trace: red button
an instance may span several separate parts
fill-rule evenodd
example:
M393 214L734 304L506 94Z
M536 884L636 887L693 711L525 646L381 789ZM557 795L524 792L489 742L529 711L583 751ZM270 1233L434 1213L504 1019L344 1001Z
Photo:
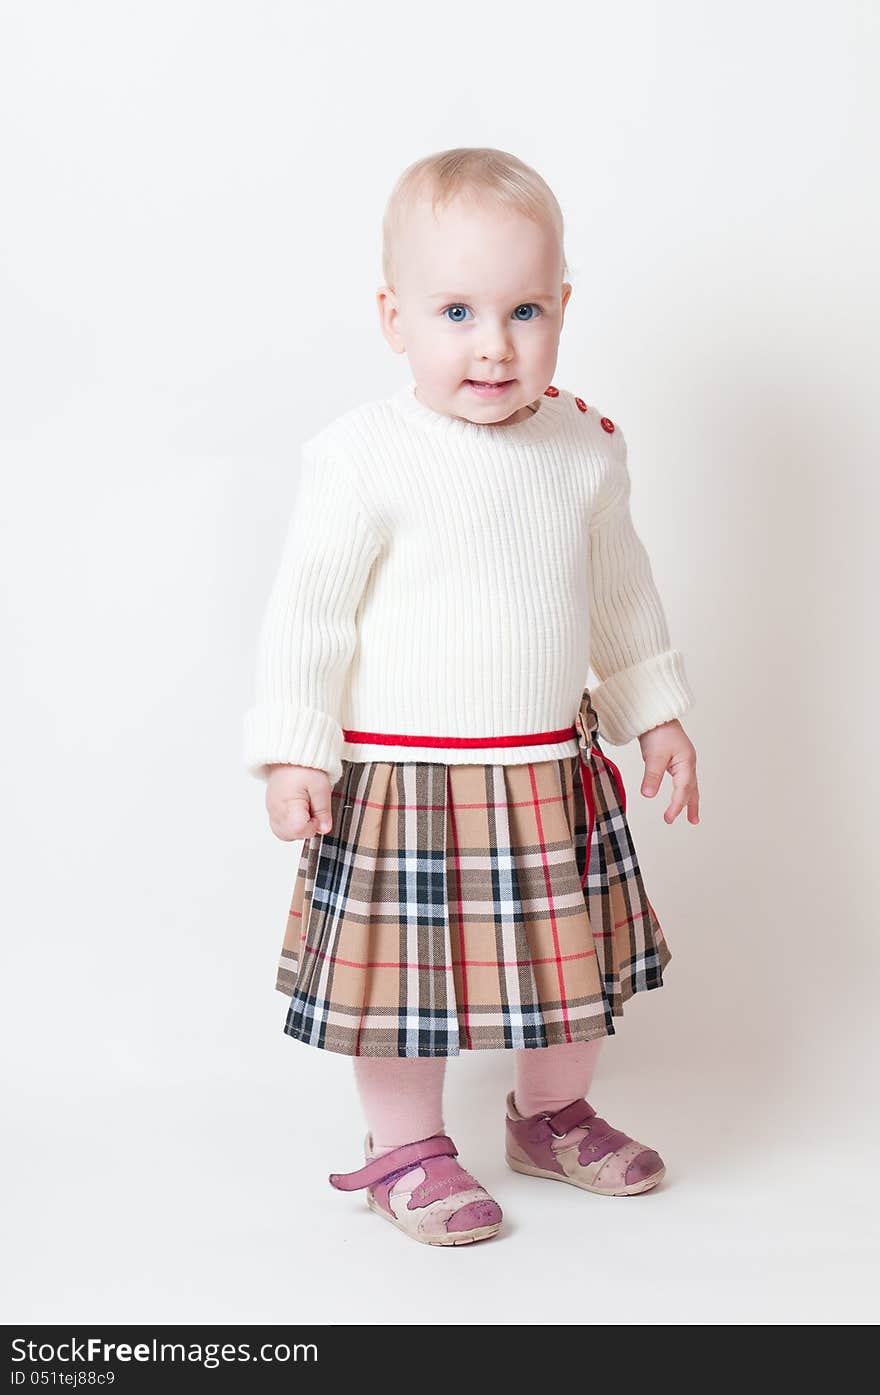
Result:
M610 433L614 432L615 428L613 421L606 417L602 417L600 420L602 426L606 432Z
M586 403L579 397L575 397L575 401L580 411L585 412L588 410Z
M551 397L555 397L559 395L559 389L553 385L549 385L545 390L544 394Z

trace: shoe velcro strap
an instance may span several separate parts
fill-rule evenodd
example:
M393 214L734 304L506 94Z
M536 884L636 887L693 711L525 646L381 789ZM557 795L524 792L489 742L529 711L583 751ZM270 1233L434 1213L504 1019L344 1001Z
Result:
M458 1151L450 1137L443 1133L423 1140L400 1146L368 1162L361 1168L347 1174L334 1173L329 1175L329 1182L337 1189L350 1191L373 1186L388 1179L395 1173L403 1173L429 1158L443 1156L456 1156Z
M584 1124L597 1113L585 1098L571 1103L550 1117L548 1121L552 1131L559 1135L567 1134L571 1129Z

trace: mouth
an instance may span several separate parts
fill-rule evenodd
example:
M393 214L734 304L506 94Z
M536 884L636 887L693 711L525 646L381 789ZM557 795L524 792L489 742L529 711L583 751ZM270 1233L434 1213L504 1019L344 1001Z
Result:
M487 381L467 379L464 384L471 389L477 395L486 398L493 398L501 396L513 386L516 380L514 379L498 381Z

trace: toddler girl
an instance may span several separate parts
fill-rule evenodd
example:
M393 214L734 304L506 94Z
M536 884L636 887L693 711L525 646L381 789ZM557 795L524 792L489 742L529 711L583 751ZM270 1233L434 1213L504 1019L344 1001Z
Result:
M515 1171L615 1197L644 1192L665 1174L659 1154L601 1118L586 1098L601 1045L632 994L660 986L671 953L646 891L629 831L621 773L601 748L639 739L646 767L641 793L652 796L669 770L675 787L664 818L699 821L695 750L677 719L694 704L681 653L672 646L648 558L631 520L626 446L622 430L592 400L552 384L568 297L560 205L538 173L504 151L465 147L428 156L404 170L390 197L384 221L384 284L377 293L382 333L395 353L406 354L413 379L390 396L349 409L305 442L296 506L262 628L255 704L245 717L245 761L265 781L270 827L283 840L303 839L276 985L291 1000L283 1030L301 1042L351 1056L367 1124L364 1167L329 1179L340 1190L364 1189L371 1209L418 1241L455 1246L495 1235L503 1219L499 1205L463 1166L443 1124L442 1092L446 1058L465 1050L510 1050L515 1085L506 1100L506 1159ZM600 682L584 687L590 666Z

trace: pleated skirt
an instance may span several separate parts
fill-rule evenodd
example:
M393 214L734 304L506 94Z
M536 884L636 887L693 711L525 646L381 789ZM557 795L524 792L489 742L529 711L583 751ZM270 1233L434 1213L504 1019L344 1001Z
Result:
M450 764L438 762L345 761L332 795L332 829L303 841L274 986L290 999L283 1031L292 1038L332 1052L369 1056L453 1056L464 1050L527 1048L612 1035L625 1002L637 992L661 987L671 952L644 883L628 825L623 780L593 732L588 752L523 764Z

